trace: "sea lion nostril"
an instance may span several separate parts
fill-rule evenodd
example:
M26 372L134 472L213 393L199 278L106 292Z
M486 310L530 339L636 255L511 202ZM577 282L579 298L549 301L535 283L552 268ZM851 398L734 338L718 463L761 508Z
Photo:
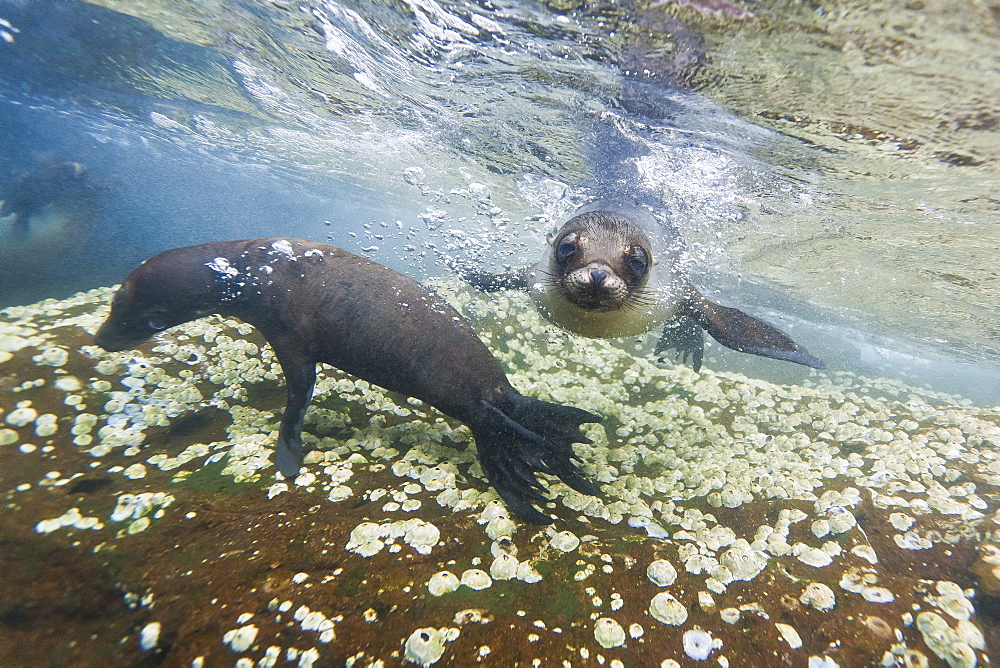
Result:
M600 287L608 277L609 273L605 271L597 269L590 269L590 275L592 283L595 287Z

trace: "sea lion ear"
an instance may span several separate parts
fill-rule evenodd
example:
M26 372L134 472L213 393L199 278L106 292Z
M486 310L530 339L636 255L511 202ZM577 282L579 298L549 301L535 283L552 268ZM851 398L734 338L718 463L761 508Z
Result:
M556 231L551 231L546 234L546 243L551 246L553 245L556 238Z
M651 259L650 264L650 268L651 268L658 265L659 261L658 257L654 256Z

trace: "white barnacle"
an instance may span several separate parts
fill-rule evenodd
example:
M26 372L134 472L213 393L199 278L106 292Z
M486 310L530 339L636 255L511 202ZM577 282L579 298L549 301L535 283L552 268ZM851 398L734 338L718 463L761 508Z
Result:
M767 566L768 558L764 552L754 549L743 539L738 539L734 546L720 556L720 564L728 568L732 574L732 580L751 581Z
M432 547L437 544L440 539L440 532L436 526L430 523L419 520L414 520L414 524L407 529L403 537L404 541L416 550L419 554L430 554Z
M379 552L385 545L381 538L386 537L385 529L379 524L368 522L363 522L352 530L346 549L354 552L364 557L370 557Z
M702 661L707 660L714 646L713 640L710 633L696 627L695 629L685 632L682 638L682 642L685 653L691 658L698 661Z
M685 606L667 592L660 592L653 597L649 605L649 614L656 620L668 625L679 626L683 624L688 618L688 612Z
M495 580L509 580L517 577L519 563L516 557L506 554L499 554L494 560L490 567L490 575Z
M775 623L776 628L781 636L792 649L799 649L802 645L802 641L797 631L790 625L782 623Z
M436 663L444 655L444 643L446 639L445 629L440 630L432 627L416 629L405 641L405 658L411 662L426 666Z
M832 563L831 556L821 549L806 546L797 556L798 560L808 565L819 568L824 567Z
M741 611L737 608L730 607L720 610L720 617L724 622L732 625L737 623L741 616Z
M452 592L458 589L461 583L456 575L449 571L440 571L432 576L427 584L428 589L431 594L436 597Z
M580 544L580 539L573 533L567 530L557 533L550 538L549 546L562 552L570 552L576 549Z
M878 558L876 553L870 545L863 544L854 546L851 550L851 553L859 557L864 559L873 565L878 563Z
M620 646L624 644L626 639L626 634L624 628L615 620L607 617L603 617L596 620L594 628L594 635L595 639L600 645L606 649Z
M861 594L866 601L874 603L889 603L894 602L895 598L891 591L883 587L871 586L867 586L862 589Z
M503 538L510 538L516 530L517 526L515 522L508 517L502 516L497 516L489 520L486 527L486 534L494 541Z
M535 583L542 580L542 576L529 561L523 561L518 564L517 579L530 584Z
M153 649L157 646L162 625L158 622L150 622L144 626L140 632L139 643L142 650L147 651Z
M461 584L470 587L471 589L478 590L486 589L492 585L492 580L486 572L480 569L468 569L462 573L461 580Z
M909 531L904 534L896 534L892 537L899 548L911 550L921 550L933 548L933 543L925 537L921 536L915 531Z
M677 572L674 566L667 560L661 558L650 563L646 572L650 581L661 587L670 586L675 582L677 576Z
M34 421L38 416L37 411L29 406L20 406L11 411L6 417L5 421L12 426L17 427L22 427Z
M255 625L252 624L228 631L223 637L223 643L228 644L233 652L240 653L247 651L253 645L258 633L258 629Z
M807 605L815 609L823 611L832 609L836 603L836 598L834 592L827 585L817 582L811 582L807 586L799 598L800 603Z

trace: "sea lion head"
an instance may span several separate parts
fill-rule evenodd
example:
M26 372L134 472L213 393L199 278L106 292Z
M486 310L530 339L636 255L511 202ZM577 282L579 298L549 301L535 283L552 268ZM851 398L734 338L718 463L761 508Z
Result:
M111 312L95 336L96 344L112 353L133 348L165 329L202 317L214 311L219 300L211 271L197 258L187 257L191 249L183 248L164 252L147 260L130 274L112 298Z
M551 247L547 270L553 288L571 304L588 311L609 312L646 304L643 294L651 269L657 262L652 254L650 241L642 230L628 219L609 211L590 211L574 216L557 232L546 239Z

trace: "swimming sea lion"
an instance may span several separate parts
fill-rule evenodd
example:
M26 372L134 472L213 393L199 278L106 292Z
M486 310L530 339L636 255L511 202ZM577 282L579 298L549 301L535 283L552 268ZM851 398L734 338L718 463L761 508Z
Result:
M703 356L703 328L720 343L737 351L789 361L821 369L826 365L778 329L738 309L715 304L703 296L688 280L681 264L683 244L680 235L671 225L656 220L648 209L624 200L600 200L577 211L558 231L548 236L544 255L536 265L511 274L464 273L464 278L483 290L528 289L542 313L554 323L579 334L596 338L613 338L639 335L664 324L656 354L675 348L681 358L690 360L696 372L700 368Z
M91 196L89 183L86 179L87 170L85 166L76 162L52 162L32 171L20 175L11 188L2 195L0 206L0 218L13 215L15 224L26 228L30 219L38 214L46 207L52 204L66 204Z
M128 276L113 299L109 316L96 335L96 344L113 352L136 346L162 330L214 313L239 318L259 329L274 350L285 376L288 396L275 453L277 467L288 479L298 474L303 454L301 435L304 414L313 392L316 363L327 363L368 382L423 401L468 425L475 439L481 465L491 483L516 516L538 524L553 521L532 505L544 501L537 472L551 473L582 494L598 495L597 487L583 478L573 462L572 443L590 443L580 432L581 424L599 421L599 417L581 409L544 402L520 395L511 385L497 360L471 329L468 323L439 296L399 273L334 246L295 239L270 238L210 243L166 251L145 261Z

